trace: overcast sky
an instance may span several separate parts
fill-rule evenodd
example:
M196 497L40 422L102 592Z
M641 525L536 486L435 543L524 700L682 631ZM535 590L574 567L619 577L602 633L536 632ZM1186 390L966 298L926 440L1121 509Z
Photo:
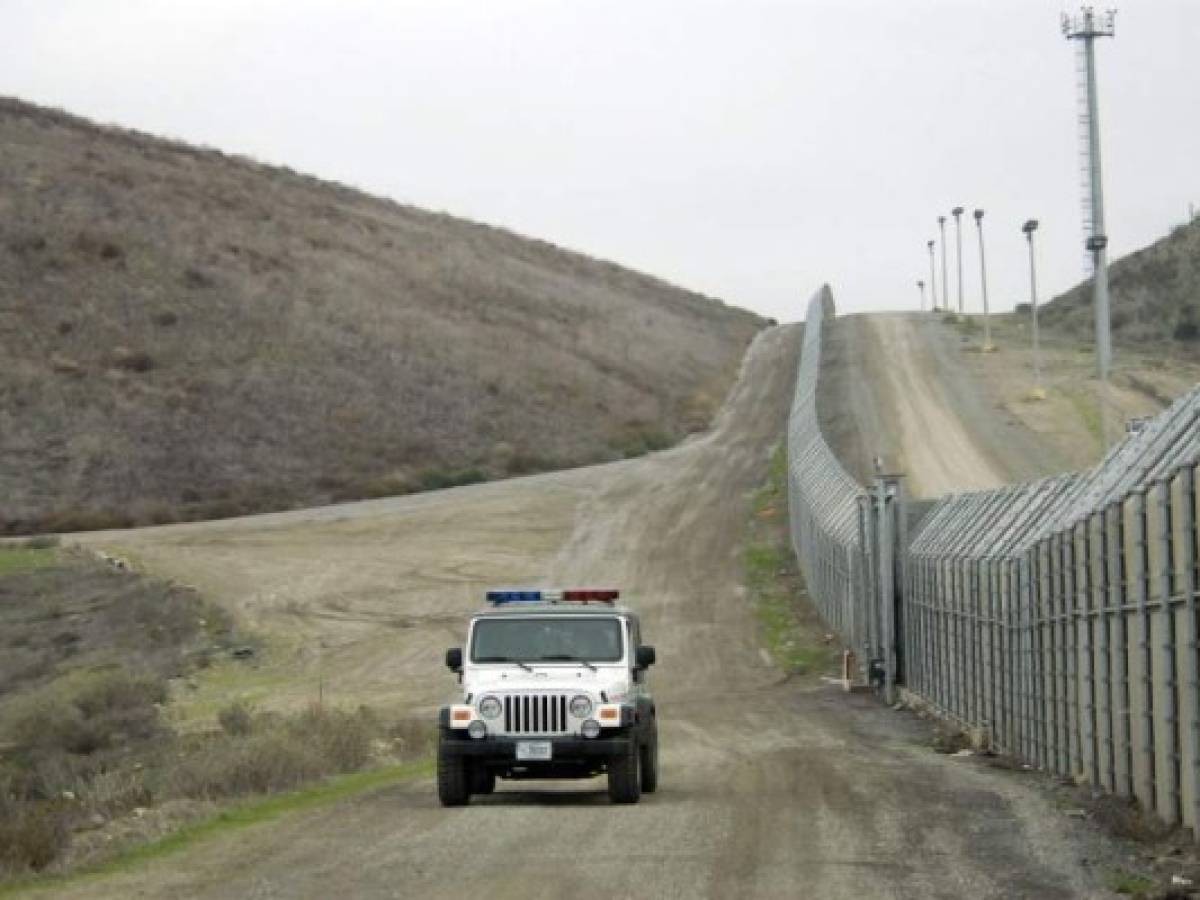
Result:
M1028 298L1028 269L1020 223L1039 218L1039 272L1045 296L1066 289L1082 276L1079 171L1073 46L1059 32L1060 0L785 0L372 0L0 0L0 92L94 118L282 164L414 204L488 222L628 265L784 320L802 317L804 301L821 282L831 283L842 311L915 307L917 278L928 278L927 241L950 206L983 207L993 301L1003 308ZM1118 256L1151 242L1187 218L1189 202L1200 206L1200 1L1130 0L1119 8L1116 38L1098 44L1109 244ZM974 223L964 220L964 273L968 309L980 303ZM950 282L954 289L953 229L948 227Z

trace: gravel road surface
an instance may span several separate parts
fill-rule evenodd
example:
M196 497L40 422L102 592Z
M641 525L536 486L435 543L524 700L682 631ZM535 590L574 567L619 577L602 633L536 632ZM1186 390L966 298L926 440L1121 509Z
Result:
M772 446L780 439L793 384L800 329L785 326L763 333L749 351L740 379L710 433L667 452L620 464L315 512L88 538L158 571L192 581L278 637L294 638L284 654L264 660L264 695L301 700L312 687L313 647L319 647L332 696L384 703L425 716L453 693L453 679L440 665L444 647L459 642L465 615L486 583L617 583L643 615L643 633L659 650L652 676L661 716L662 778L660 792L629 808L609 805L602 780L530 788L508 785L462 809L441 809L428 779L215 838L123 873L55 892L62 897L317 897L659 898L1068 897L1105 895L1088 860L1104 859L1108 847L1083 824L1056 811L1028 776L986 768L975 759L941 756L929 749L927 726L909 714L885 709L869 696L843 694L814 677L786 679L765 661L741 580L740 551L751 491L763 480ZM1000 476L981 455L967 457L981 483Z

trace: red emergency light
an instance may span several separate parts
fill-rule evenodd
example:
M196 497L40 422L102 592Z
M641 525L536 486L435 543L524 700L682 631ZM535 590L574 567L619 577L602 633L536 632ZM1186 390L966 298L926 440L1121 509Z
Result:
M620 593L619 589L568 589L562 591L562 600L566 602L612 602L620 598Z

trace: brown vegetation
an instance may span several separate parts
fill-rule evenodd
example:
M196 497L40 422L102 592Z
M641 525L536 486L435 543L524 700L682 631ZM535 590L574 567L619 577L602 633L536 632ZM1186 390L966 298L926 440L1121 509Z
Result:
M67 531L217 516L408 491L613 458L651 450L706 425L716 397L723 396L760 318L649 277L494 228L400 205L277 168L91 123L19 102L0 99L0 184L7 206L0 228L0 407L0 532Z
M81 835L112 827L110 838L77 851L92 862L119 849L130 831L123 823L178 806L292 789L327 775L359 770L380 753L388 757L420 755L427 750L428 732L406 723L388 729L371 711L313 707L288 716L258 711L235 699L222 708L207 730L176 733L165 714L173 685L217 654L238 656L247 645L221 612L189 590L119 570L79 554L27 547L0 550L0 842L0 877L64 867Z
M1200 356L1200 215L1191 221L1178 226L1166 237L1113 263L1110 268L1111 322L1114 342L1133 347L1153 347L1157 352L1167 348L1181 355ZM1092 281L1088 280L1053 300L1040 313L1040 320L1051 329L1066 333L1084 342L1093 342L1094 336Z

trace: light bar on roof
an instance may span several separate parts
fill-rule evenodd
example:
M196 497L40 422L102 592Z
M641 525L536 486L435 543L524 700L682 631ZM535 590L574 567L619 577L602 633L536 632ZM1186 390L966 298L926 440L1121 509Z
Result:
M584 589L551 590L533 589L508 589L490 590L486 592L486 601L496 606L514 603L561 602L575 602L579 603L596 602L611 603L620 598L620 591L616 589L602 588L588 588Z

